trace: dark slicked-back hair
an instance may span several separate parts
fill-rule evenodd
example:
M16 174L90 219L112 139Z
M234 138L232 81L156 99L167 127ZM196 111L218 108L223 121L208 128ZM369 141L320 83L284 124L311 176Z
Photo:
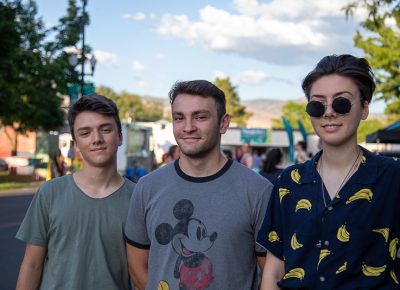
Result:
M115 121L117 125L119 133L122 132L118 109L115 103L110 99L104 96L94 93L96 94L86 95L82 96L79 100L70 107L68 111L68 119L70 130L73 140L75 140L74 129L74 125L77 115L83 112L94 112L99 114L108 116L112 117Z
M218 120L221 120L222 116L226 114L226 101L224 92L216 86L210 82L205 80L195 80L189 81L176 82L173 86L169 93L169 97L171 105L173 104L177 96L180 94L198 95L206 98L211 97L216 102L217 108Z
M310 94L311 88L315 81L324 76L334 74L351 79L359 89L361 96L361 102L367 101L369 104L376 86L374 75L367 60L363 58L359 58L348 54L343 55L333 55L322 58L314 69L307 75L302 84L303 90L308 100L310 99Z

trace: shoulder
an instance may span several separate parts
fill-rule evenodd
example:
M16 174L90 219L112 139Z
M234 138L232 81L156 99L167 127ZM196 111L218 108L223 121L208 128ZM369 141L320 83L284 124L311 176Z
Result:
M55 190L64 189L72 185L73 181L72 180L72 175L63 175L65 176L58 177L45 182L38 189L38 194L39 192L48 193L52 192Z
M272 185L270 181L260 174L245 166L239 162L233 161L230 169L225 174L226 176L230 175L231 180L236 181L241 183L245 182L248 188L259 189L263 191L267 190L268 191L272 190Z

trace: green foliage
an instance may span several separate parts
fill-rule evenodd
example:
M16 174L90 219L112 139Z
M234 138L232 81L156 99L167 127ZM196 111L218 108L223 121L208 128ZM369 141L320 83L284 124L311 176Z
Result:
M96 89L97 93L108 97L114 101L119 109L119 112L121 121L129 123L135 121L148 122L155 121L159 120L163 118L163 104L160 102L144 100L138 95L132 94L124 91L120 93L117 93L110 88L104 86L100 86Z
M247 120L252 116L251 112L246 111L246 107L240 103L240 98L236 90L236 87L231 84L230 78L216 78L213 85L215 85L224 92L226 99L226 107L227 113L232 117L231 121L237 124L237 126L242 127L246 126Z
M65 94L67 89L67 83L74 79L68 70L67 55L64 51L64 47L72 45L79 40L79 32L75 31L74 36L68 27L79 20L72 20L76 15L70 15L71 21L64 26L46 30L42 21L37 16L37 9L34 1L11 0L0 0L0 7L0 124L4 126L11 126L17 134L23 134L30 130L41 128L45 130L57 130L63 123L64 114L61 105L62 101L61 94ZM50 33L56 33L55 41L48 40ZM17 139L11 141L15 150L17 145ZM67 40L63 41L57 41L61 39L63 34ZM70 1L71 5L76 1Z
M357 139L358 143L365 142L366 138L367 135L372 133L378 130L383 128L385 125L382 121L376 118L371 118L373 119L369 119L361 121L360 125L357 132Z
M307 132L313 132L313 130L310 119L305 110L307 102L300 101L302 102L296 101L288 101L283 105L282 110L282 116L286 117L290 122L293 129L298 129L298 119L302 122ZM272 127L276 129L280 129L284 128L281 118L277 119L272 119Z
M382 99L388 104L399 102L400 96L400 90L399 88L400 78L400 6L399 1L391 0L356 0L348 4L344 9L347 16L352 15L356 9L364 8L368 11L368 16L361 24L363 31L358 30L354 38L355 45L363 50L367 58L375 72L377 83L377 89L376 91L378 99ZM391 119L395 114L400 119L400 110L394 111L390 109ZM396 107L395 104L392 109Z

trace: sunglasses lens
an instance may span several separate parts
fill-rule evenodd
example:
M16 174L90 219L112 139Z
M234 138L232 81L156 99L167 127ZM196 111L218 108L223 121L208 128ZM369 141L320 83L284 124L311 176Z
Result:
M351 103L347 98L341 97L337 97L332 103L332 107L335 112L342 115L345 114L349 113L351 109Z
M314 117L316 118L320 117L324 114L325 110L325 106L320 102L316 101L311 101L307 104L306 109L306 111L310 117Z

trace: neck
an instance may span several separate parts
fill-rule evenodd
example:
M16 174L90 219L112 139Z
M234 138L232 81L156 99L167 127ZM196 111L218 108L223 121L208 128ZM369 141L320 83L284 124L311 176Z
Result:
M361 149L356 143L350 146L343 146L337 147L324 145L322 146L323 152L321 159L323 159L324 166L336 168L343 168L348 167L348 164L353 162L355 157L359 154Z
M93 167L84 167L80 171L76 172L73 176L76 183L78 187L89 196L96 198L106 197L112 193L122 185L124 181L122 177L118 173L115 167L99 167L101 168Z
M219 151L217 155L213 154L206 157L200 158L191 158L182 154L179 159L179 165L182 171L186 174L193 177L203 177L210 176L218 172L225 164L227 160Z

